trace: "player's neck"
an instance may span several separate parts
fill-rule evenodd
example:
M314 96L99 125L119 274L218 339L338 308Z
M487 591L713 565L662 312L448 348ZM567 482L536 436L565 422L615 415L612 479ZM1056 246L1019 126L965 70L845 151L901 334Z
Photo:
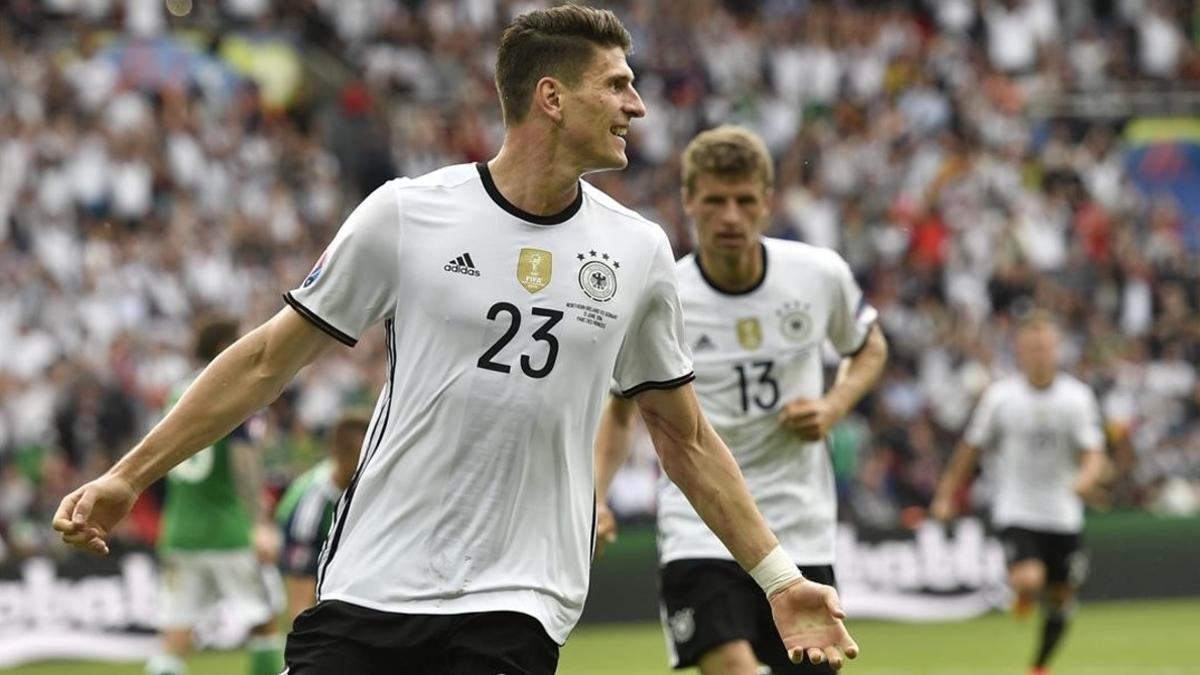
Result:
M1035 377L1029 374L1026 374L1025 378L1028 384L1034 389L1039 391L1049 389L1054 383L1057 377L1057 372L1051 372L1048 376L1042 375Z
M547 144L521 144L531 151L515 151L507 140L500 151L487 165L496 188L505 199L522 210L532 214L544 216L560 213L576 200L579 187L580 173L575 169L554 161L552 148Z
M698 249L700 266L710 283L719 290L730 293L739 293L752 289L761 283L765 270L765 265L763 248L761 244L741 254L732 256L713 252L703 248Z

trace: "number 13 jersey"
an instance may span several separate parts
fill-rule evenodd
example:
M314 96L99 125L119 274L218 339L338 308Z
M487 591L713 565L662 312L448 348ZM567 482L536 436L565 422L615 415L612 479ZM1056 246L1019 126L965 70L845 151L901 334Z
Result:
M679 292L685 315L685 335L695 357L696 391L705 414L735 456L758 506L786 552L800 565L833 564L836 502L832 464L824 442L805 442L777 421L784 404L798 398L818 399L824 394L822 345L828 339L843 356L860 350L878 313L867 304L848 266L835 252L797 242L763 238L764 271L759 285L737 294L723 293L708 279L694 254L678 261ZM733 559L727 550L705 525L680 490L665 478L660 480L658 500L658 536L661 563L689 559Z
M357 472L341 501L321 561L319 595L379 610L419 615L516 610L539 620L553 639L562 643L580 615L587 589L594 530L593 439L610 381L614 378L625 393L679 386L692 380L691 358L684 340L671 251L663 230L582 181L575 201L559 215L538 216L521 211L498 192L485 165L453 165L415 179L395 179L376 190L355 209L302 284L284 297L296 311L349 346L373 323L385 324L390 369L365 440Z

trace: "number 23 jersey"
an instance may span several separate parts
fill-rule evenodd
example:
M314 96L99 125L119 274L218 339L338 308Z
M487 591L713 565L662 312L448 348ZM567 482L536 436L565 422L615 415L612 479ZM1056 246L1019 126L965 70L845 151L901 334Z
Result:
M678 261L679 290L685 318L685 335L695 357L696 391L705 414L735 456L758 506L786 552L800 565L833 564L836 511L836 495L831 461L824 442L805 442L777 420L784 405L798 398L818 399L824 393L822 347L826 339L844 356L860 350L878 313L867 303L848 266L834 251L791 241L763 238L764 273L759 285L734 295L719 290L707 277L694 254ZM658 526L661 563L687 559L733 559L726 549L704 524L680 490L664 478L658 488Z
M582 181L575 201L559 215L539 216L524 212L500 195L485 165L454 165L414 179L394 179L371 194L351 214L301 286L284 297L297 312L350 346L370 325L383 321L390 359L388 377L376 405L355 478L344 494L321 560L319 596L381 610L415 614L515 611L534 616L560 644L579 618L587 588L594 523L592 442L611 379L627 393L682 385L692 379L669 244L661 229Z

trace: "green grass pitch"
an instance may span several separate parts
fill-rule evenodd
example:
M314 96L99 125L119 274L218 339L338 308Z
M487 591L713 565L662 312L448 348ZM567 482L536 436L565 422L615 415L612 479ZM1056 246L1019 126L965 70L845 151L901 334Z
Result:
M1144 603L1117 603L1084 605L1070 629L1053 671L1057 675L1200 675L1200 599ZM960 623L904 624L863 621L849 624L864 653L841 672L862 675L1023 675L1039 626L1036 618L1019 623L1007 616L995 615ZM563 650L559 671L563 675L662 675L667 673L661 631L655 624L621 626L596 626L579 628ZM138 675L143 672L140 664L45 663L7 671L21 675ZM192 675L239 675L245 670L241 653L211 653L198 656L192 660Z

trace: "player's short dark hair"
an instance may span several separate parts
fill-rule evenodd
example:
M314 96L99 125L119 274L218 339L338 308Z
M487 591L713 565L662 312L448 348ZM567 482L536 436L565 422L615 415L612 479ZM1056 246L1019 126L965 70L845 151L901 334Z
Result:
M522 122L529 111L535 85L542 77L553 77L573 88L579 85L584 73L592 62L596 49L618 47L628 54L632 47L631 36L613 12L578 5L569 4L551 8L532 11L518 16L502 33L497 56L495 76L505 126Z
M231 317L221 316L210 316L202 318L198 321L195 335L194 354L196 358L206 363L210 362L226 348L239 338L239 322Z
M697 178L700 174L711 174L728 179L760 179L764 190L772 190L774 183L774 170L772 158L762 139L752 131L736 125L722 125L698 134L683 151L681 164L682 182L689 195L694 191Z

